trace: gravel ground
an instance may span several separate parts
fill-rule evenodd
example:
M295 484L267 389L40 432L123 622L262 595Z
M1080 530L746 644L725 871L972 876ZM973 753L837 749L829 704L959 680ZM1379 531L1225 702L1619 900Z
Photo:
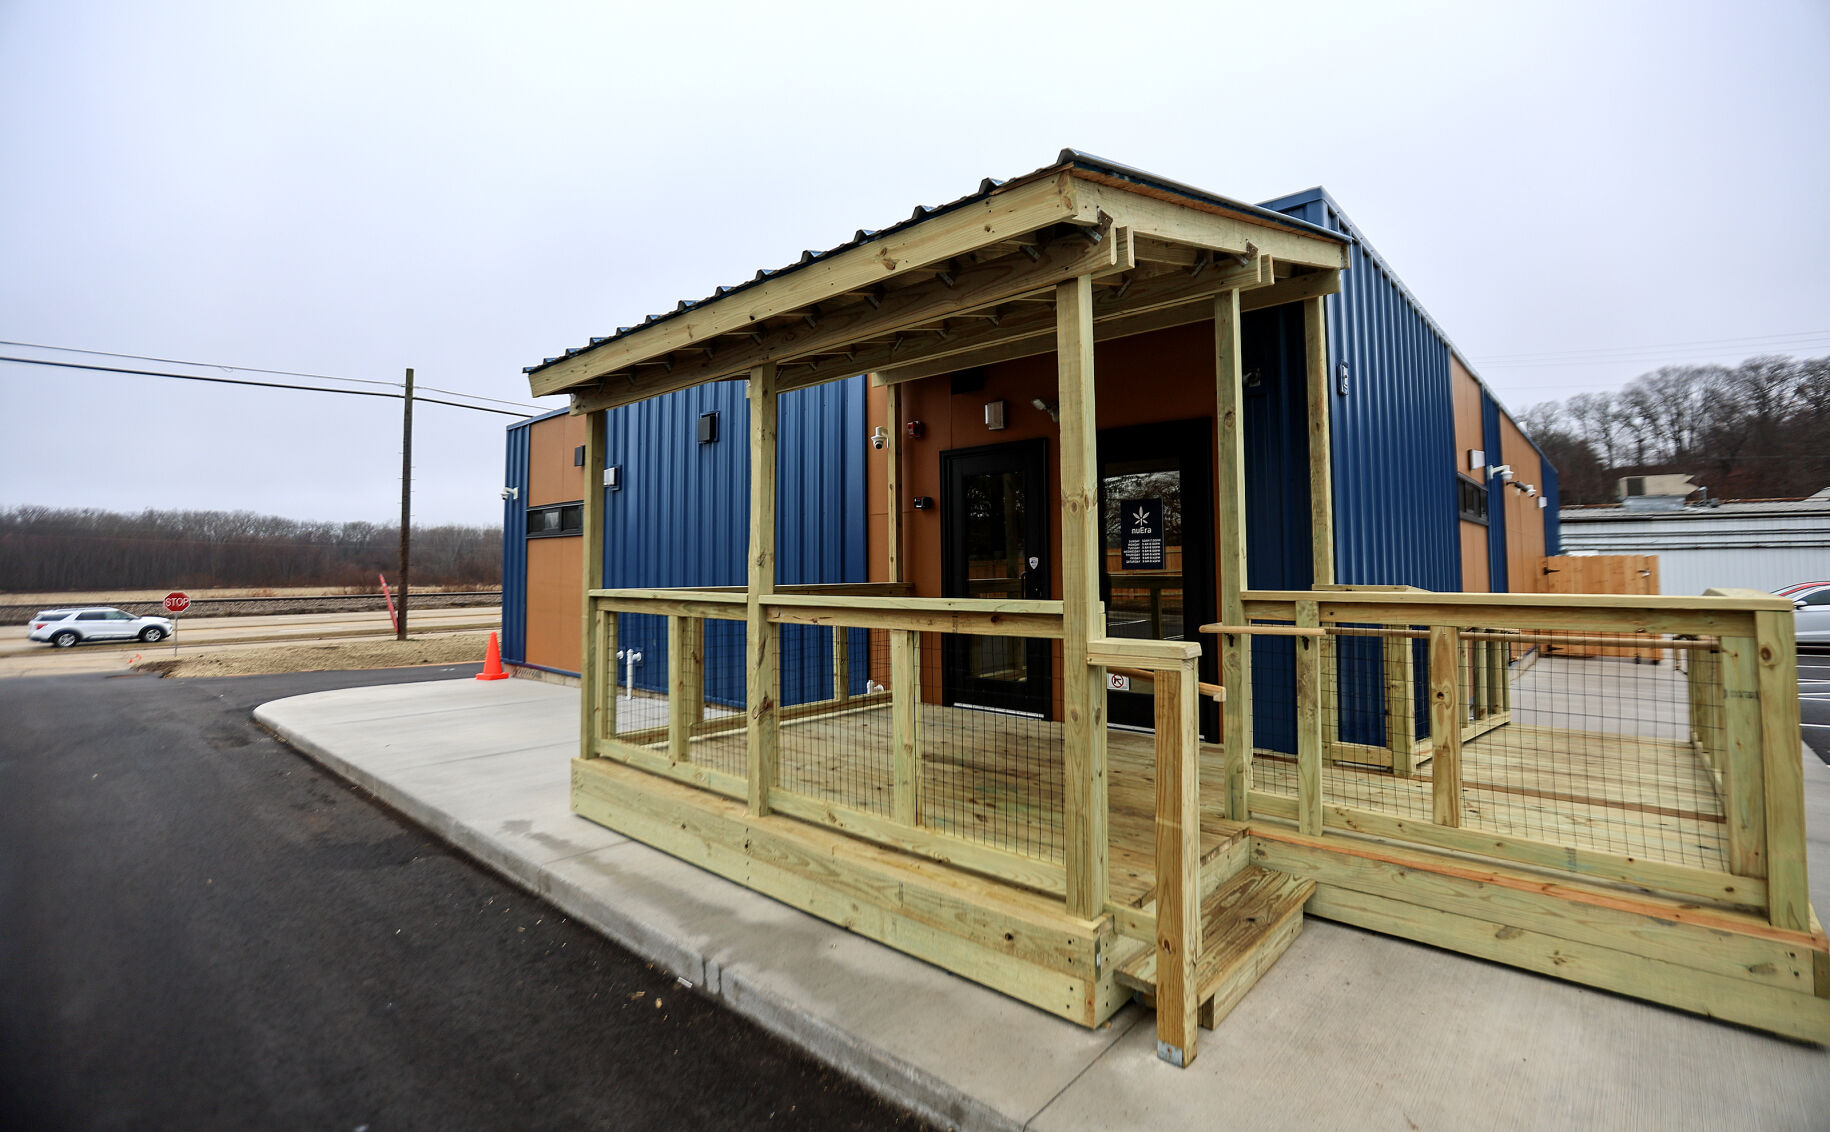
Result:
M218 651L190 657L145 659L133 666L136 671L179 677L207 677L388 668L422 665L477 663L483 659L488 633L467 633L401 641L389 639L356 641L317 645L292 645Z

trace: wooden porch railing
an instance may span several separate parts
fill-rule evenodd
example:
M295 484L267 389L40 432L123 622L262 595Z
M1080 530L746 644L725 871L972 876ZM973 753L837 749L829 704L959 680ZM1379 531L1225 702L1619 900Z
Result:
M980 872L1010 883L1059 895L1066 892L1066 865L1059 850L1060 798L1053 813L1000 814L1000 837L974 839L928 811L954 786L927 781L931 751L949 737L947 711L923 695L923 635L948 634L1061 640L1061 602L911 598L905 585L784 587L760 599L768 642L760 649L734 644L749 601L742 590L601 590L590 593L593 633L601 656L616 654L618 615L647 614L666 618L665 722L619 720L618 689L612 672L585 693L593 701L586 757L606 758L736 799L761 798L763 811L840 829L850 835ZM801 749L829 745L831 764L886 766L887 804L874 804L881 790L832 791L784 778L784 733L792 729ZM822 685L815 699L783 704L783 627L829 633L828 672L813 674L806 655L790 659L800 683ZM725 711L709 701L707 624L725 623L729 643L725 670ZM1007 726L1028 728L1059 743L1060 725L1002 716ZM662 695L646 695L648 715L660 711ZM749 694L758 681L766 692L760 698ZM821 728L847 729L842 740Z
M1761 910L1775 926L1808 932L1796 662L1791 612L1784 600L1752 591L1714 591L1702 597L1442 594L1414 591L1245 592L1246 626L1208 626L1210 630L1302 636L1294 655L1293 704L1268 708L1266 673L1257 674L1249 815L1294 820L1305 834L1347 831ZM1342 741L1343 714L1357 711L1383 721L1383 745ZM1611 659L1568 658L1551 647L1587 641L1606 643ZM1268 749L1269 710L1289 713L1277 734L1295 733L1288 752ZM1350 673L1341 654L1355 638L1378 640L1376 650L1358 644ZM1687 786L1694 771L1711 785L1708 797ZM1633 702L1636 688L1663 697L1651 705ZM1428 731L1415 740L1419 699ZM1585 683L1598 680L1620 691L1604 695ZM1294 777L1278 768L1295 759Z

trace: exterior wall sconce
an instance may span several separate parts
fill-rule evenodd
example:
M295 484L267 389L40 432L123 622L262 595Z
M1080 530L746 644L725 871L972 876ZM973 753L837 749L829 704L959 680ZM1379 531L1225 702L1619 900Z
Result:
M1006 402L1002 400L985 403L984 412L985 425L988 430L1002 430L1006 428Z
M715 443L718 439L718 412L712 411L701 414L698 418L697 431L697 439L699 443L704 444Z
M603 474L603 486L615 491L622 491L622 465L607 465Z

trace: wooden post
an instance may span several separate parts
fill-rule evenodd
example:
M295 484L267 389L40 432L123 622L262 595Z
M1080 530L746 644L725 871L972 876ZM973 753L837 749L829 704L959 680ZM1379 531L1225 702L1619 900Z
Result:
M1722 757L1722 786L1730 871L1736 875L1758 877L1767 875L1766 791L1762 762L1760 691L1756 639L1749 637L1723 637L1720 641L1720 738Z
M1064 811L1067 910L1089 920L1103 914L1109 885L1105 689L1085 660L1089 639L1104 636L1104 614L1099 600L1101 539L1100 527L1091 276L1080 276L1056 286L1060 492L1062 532L1063 676L1065 790Z
M1314 585L1318 587L1335 584L1330 418L1332 386L1328 369L1325 311L1325 297L1316 297L1303 302L1308 430L1308 456Z
M1243 437L1241 315L1238 291L1231 289L1214 298L1216 377L1216 505L1219 545L1218 573L1221 622L1228 625L1246 625L1241 593L1246 587L1245 483ZM1243 634L1221 635L1222 683L1228 694L1223 710L1224 784L1227 816L1234 820L1247 820L1252 742L1251 638Z
M1792 611L1759 611L1754 614L1766 826L1769 915L1772 925L1797 931L1812 931L1812 911L1808 893L1800 713L1795 641L1795 619Z
M585 413L585 484L581 520L582 562L582 623L580 668L581 744L580 758L595 758L597 741L615 733L615 695L606 693L606 673L615 669L616 614L598 611L590 595L593 590L603 588L604 474L606 459L606 412L598 411Z
M774 593L776 572L777 374L774 364L765 364L750 370L748 392L750 423L750 518L746 615L747 693L748 812L758 817L770 813L769 797L778 776L779 627L767 622L761 599Z
M920 638L918 632L892 629L889 633L890 685L892 700L892 817L898 823L912 827L921 825L920 794L920 743L921 697Z
M668 619L669 710L668 758L675 763L690 762L690 732L693 724L703 718L704 690L704 623L702 619L673 614Z
M1157 1051L1159 1057L1183 1068L1194 1060L1197 1048L1199 1001L1195 970L1201 952L1199 762L1197 659L1187 658L1178 667L1157 670L1154 681L1156 778L1155 850L1157 881Z
M1295 675L1297 760L1298 764L1298 817L1300 833L1318 837L1322 831L1322 795L1323 719L1320 702L1323 648L1326 638L1296 637ZM1297 601L1295 611L1295 625L1300 628L1319 628L1319 604L1314 601Z
M1415 697L1415 654L1413 638L1391 636L1382 638L1385 704L1386 708L1386 745L1391 755L1394 777L1409 778L1415 775L1416 714Z
M1462 821L1461 784L1461 702L1459 679L1462 652L1459 631L1452 626L1434 625L1430 627L1429 663L1431 726L1433 742L1433 819L1436 825L1459 827Z
M850 649L850 637L851 629L845 626L835 625L832 629L833 661L832 666L832 698L836 703L843 704L850 696L849 688L851 672Z
M1489 695L1487 641L1477 640L1468 644L1469 662L1469 679L1468 683L1472 717L1483 720L1492 713Z
M1495 641L1487 643L1487 670L1486 681L1490 716L1508 715L1510 711L1510 687L1509 682L1510 644Z

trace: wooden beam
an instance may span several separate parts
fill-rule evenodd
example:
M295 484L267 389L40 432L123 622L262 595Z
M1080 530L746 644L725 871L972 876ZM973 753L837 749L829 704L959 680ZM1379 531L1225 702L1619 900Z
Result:
M932 344L917 354L883 358L875 367L878 381L887 385L1001 360L1049 352L1056 347L1053 309L1040 309L1004 313L996 324L988 323L949 337L945 343ZM1100 324L1203 301L1227 289L1270 288L1274 282L1274 266L1268 258L1260 255L1244 266L1217 266L1205 272L1177 271L1136 279L1125 289L1096 293L1093 302L1095 341L1109 336L1100 332ZM829 365L820 373L796 375L796 382L829 379L837 370ZM878 361L875 353L860 352L859 357Z
M1309 836L1322 833L1322 790L1323 725L1321 705L1322 657L1327 638L1302 638L1296 641L1295 674L1296 739L1298 768L1298 818L1300 831ZM1298 627L1320 627L1316 602L1298 602L1296 618Z
M1455 627L1438 625L1431 628L1429 655L1430 702L1432 739L1433 821L1439 826L1458 827L1462 824L1461 774L1461 701L1458 681L1461 647Z
M1117 223L1134 225L1136 231L1173 243L1238 255L1266 252L1280 261L1323 268L1339 269L1346 267L1346 241L1305 231L1294 222L1282 223L1165 190L1158 190L1091 171L1075 170L1075 201L1105 210Z
M1091 278L1084 276L1060 284L1056 289L1060 486L1062 537L1062 636L1065 659L1063 678L1065 811L1064 818L1068 910L1089 919L1101 914L1107 899L1108 867L1105 689L1092 668L1076 661L1086 654L1089 640L1106 636L1099 592L1103 541L1100 524Z
M1756 640L1751 637L1721 637L1719 659L1715 667L1721 683L1712 692L1722 705L1715 714L1723 758L1722 781L1730 869L1742 876L1765 876L1767 859L1765 803Z
M1097 213L1079 204L1066 174L1009 187L923 222L809 264L605 343L528 375L530 391L535 397L566 391L603 376L731 332L747 330L759 320L788 313L855 290L872 287L922 266L1028 233L1058 222L1093 222Z
M1415 678L1415 655L1412 639L1408 637L1384 637L1381 641L1383 652L1383 673L1386 714L1386 747L1390 754L1393 774L1401 778L1412 778L1416 772L1414 753L1416 736Z
M905 630L889 630L890 682L892 701L892 818L901 825L913 827L921 824L920 796L921 706L920 634Z
M605 665L614 668L615 615L598 610L589 594L603 586L603 541L605 501L603 481L606 458L606 421L603 413L596 413L585 416L585 488L581 522L583 598L580 671L581 743L580 758L594 758L596 740L614 732L615 696L606 692Z
M747 598L746 602L748 813L758 817L770 813L768 798L778 775L779 628L767 620L763 599L773 593L776 579L776 492L778 403L775 366L767 363L750 372L748 391L750 423L750 515Z
M1755 654L1757 662L1765 812L1769 914L1773 926L1802 931L1812 929L1807 870L1801 730L1795 638L1795 615L1790 612L1756 612Z
M1156 790L1154 841L1157 884L1156 933L1157 1056L1185 1068L1196 1056L1200 997L1195 975L1202 944L1200 877L1199 703L1196 688L1196 659L1188 658L1174 671L1163 671L1155 682L1155 768Z
M1316 297L1302 300L1305 352L1309 488L1312 537L1313 583L1318 586L1335 584L1335 573L1330 416L1333 399L1329 372L1324 298Z
M847 377L868 367L853 360L864 352L849 349L852 345L907 332L1053 285L1061 280L1083 275L1098 276L1131 270L1136 266L1129 232L1107 230L1097 242L1077 232L1063 235L1043 246L1033 259L1026 253L964 268L948 282L940 277L887 292L879 303L859 303L817 319L813 326L798 317L779 327L759 332L757 340L739 338L698 360L629 377L611 376L601 390L577 394L575 404L584 409L622 405L740 373L765 362L780 364L838 349L839 355L820 366L847 370ZM796 370L782 373L780 387L784 391L808 384Z
M1244 626L1247 620L1241 597L1246 586L1245 479L1243 432L1243 373L1240 292L1227 290L1214 300L1211 311L1215 336L1216 380L1216 510L1220 550L1218 566L1221 620L1225 625ZM1223 711L1224 791L1227 817L1237 821L1249 818L1248 796L1252 742L1251 637L1241 632L1221 636L1222 685L1227 688L1230 702Z
M668 758L675 763L690 761L689 747L692 725L704 718L704 620L674 615L668 618L669 709Z

